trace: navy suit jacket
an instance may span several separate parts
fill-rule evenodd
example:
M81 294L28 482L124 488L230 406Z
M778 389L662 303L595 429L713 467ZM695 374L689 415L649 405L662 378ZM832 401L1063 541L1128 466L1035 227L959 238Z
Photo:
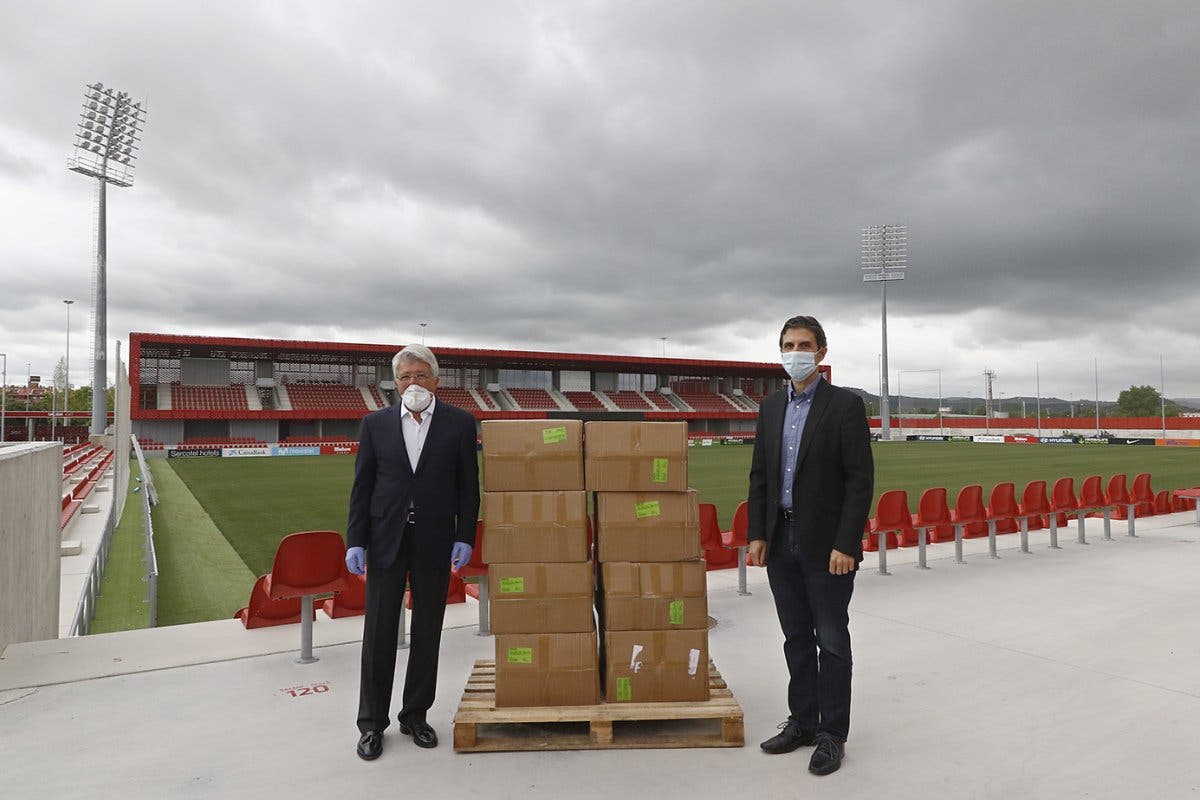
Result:
M873 494L874 469L870 435L863 400L854 393L821 380L816 389L802 435L793 485L793 526L799 533L800 551L813 566L827 564L833 548L862 561L862 537ZM781 480L781 442L788 392L786 387L763 400L757 422L748 499L748 539L767 541L769 555L778 515Z
M363 418L350 500L347 539L348 547L358 546L366 548L368 565L389 566L396 560L403 537L414 534L411 567L419 569L449 569L450 552L455 541L474 545L480 498L479 491L475 420L468 412L437 399L416 470L411 467L403 436L400 404L376 411ZM410 504L415 510L415 532L405 523Z

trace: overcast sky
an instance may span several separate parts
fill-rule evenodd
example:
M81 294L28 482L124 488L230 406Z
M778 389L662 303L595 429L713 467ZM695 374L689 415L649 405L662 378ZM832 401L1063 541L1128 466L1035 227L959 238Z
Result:
M909 277L889 286L888 325L892 392L900 370L941 369L944 394L982 394L984 367L997 370L996 394L1033 395L1038 368L1043 396L1093 398L1093 364L1098 359L1102 399L1132 384L1158 384L1161 352L1167 396L1200 396L1200 15L1193 0L1177 2L650 2L163 2L35 3L0 0L0 344L12 383L30 369L48 378L66 343L65 298L72 297L72 382L90 383L90 308L95 182L66 169L85 84L98 80L147 101L148 119L134 187L108 192L109 340L126 342L130 331L400 343L425 336L431 345L657 355L688 357L774 361L779 324L791 314L812 313L825 323L835 383L877 390L881 287L861 283L860 229L867 224L909 225ZM904 394L936 395L936 374L900 375Z

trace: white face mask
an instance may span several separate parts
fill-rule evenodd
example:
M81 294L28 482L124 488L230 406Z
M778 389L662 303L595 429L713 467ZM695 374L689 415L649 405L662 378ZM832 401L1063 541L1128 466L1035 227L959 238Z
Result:
M781 354L781 361L784 369L794 381L803 381L813 374L817 367L815 358L816 354L812 352L800 351L789 351Z
M410 384L402 394L402 401L405 408L412 412L420 413L428 408L431 403L433 398L433 394L424 388L416 384Z

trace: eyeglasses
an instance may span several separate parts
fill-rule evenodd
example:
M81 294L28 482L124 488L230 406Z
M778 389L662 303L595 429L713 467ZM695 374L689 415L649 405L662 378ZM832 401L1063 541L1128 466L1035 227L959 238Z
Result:
M396 376L397 383L398 382L406 383L415 381L418 382L424 382L429 380L433 377L430 373L424 372L419 372L417 373L402 373Z

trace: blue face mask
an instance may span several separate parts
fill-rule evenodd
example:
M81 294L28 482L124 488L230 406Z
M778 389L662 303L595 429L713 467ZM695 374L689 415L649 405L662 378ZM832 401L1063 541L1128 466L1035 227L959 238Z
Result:
M784 369L793 380L802 381L808 378L817 369L815 353L803 351L789 351L781 354L781 361Z

